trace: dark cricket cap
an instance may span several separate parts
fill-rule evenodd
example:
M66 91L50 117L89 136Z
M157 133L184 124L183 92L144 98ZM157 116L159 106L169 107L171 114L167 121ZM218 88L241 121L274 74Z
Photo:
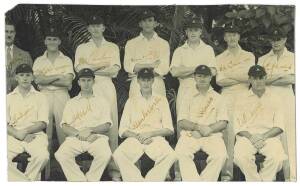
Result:
M105 20L101 17L97 15L94 15L90 17L88 21L89 26L90 25L97 24L105 24L104 21Z
M154 14L155 13L150 10L145 10L141 12L139 20L141 21L145 19L153 17L156 18L156 15Z
M47 31L46 29L45 37L60 37L60 33L57 28L54 27L50 27Z
M197 18L196 16L196 18L192 18L186 22L184 27L186 28L184 29L191 28L202 28L202 23L201 18Z
M271 31L270 36L272 41L273 40L277 41L281 39L286 37L287 35L287 34L282 28L278 27L273 27L272 29L271 27Z
M138 72L137 77L139 79L150 79L154 78L154 73L152 68L144 68L142 69Z
M265 70L264 67L263 67L259 65L254 65L251 67L250 68L248 72L248 76L251 77L265 77L263 76L267 75Z
M78 73L78 79L82 77L90 77L95 78L95 74L94 73L91 69L87 68L83 68L85 69L81 69Z
M225 34L226 32L229 33L240 33L240 30L238 26L232 21L233 22L231 22L227 24L225 24L224 31Z
M194 74L199 74L206 75L209 76L207 75L212 75L211 69L207 66L205 65L200 65L196 67Z
M16 70L16 74L21 73L33 73L32 67L30 65L26 64L22 64L18 66L17 66Z

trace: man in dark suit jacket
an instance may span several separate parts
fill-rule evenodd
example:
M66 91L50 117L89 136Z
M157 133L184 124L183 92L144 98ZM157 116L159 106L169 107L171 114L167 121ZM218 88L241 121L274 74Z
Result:
M17 83L14 77L15 73L15 70L17 66L24 63L29 64L32 68L32 63L33 63L32 59L29 53L19 48L15 45L14 46L14 41L16 33L15 25L10 22L6 22L5 29L5 40L6 48L5 46L6 52L6 74L7 80L6 78L7 88L7 93L11 92L17 85Z

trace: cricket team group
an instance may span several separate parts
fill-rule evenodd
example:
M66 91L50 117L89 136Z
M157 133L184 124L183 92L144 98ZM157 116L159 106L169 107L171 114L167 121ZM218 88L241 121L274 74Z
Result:
M141 29L140 35L126 42L124 59L120 59L119 46L106 40L103 35L106 25L103 19L96 15L90 17L86 25L91 37L90 41L80 44L76 49L74 62L59 50L62 38L58 29L50 27L45 34L44 44L47 50L33 61L28 52L17 47L14 43L16 32L15 25L8 20L5 25L6 45L7 99L7 127L8 181L36 181L41 179L41 173L50 161L50 147L54 127L60 147L53 155L59 163L68 181L99 181L106 168L112 181L164 181L169 179L171 167L175 173L174 181L218 181L219 175L222 181L231 181L233 177L233 166L238 166L245 176L246 181L275 181L277 172L283 169L286 181L296 181L296 162L295 97L292 86L295 82L295 55L286 49L287 34L280 26L269 29L269 41L272 48L268 53L260 57L256 63L254 54L242 49L239 44L241 29L233 23L225 25L224 38L228 48L216 57L212 47L201 41L203 26L199 18L192 18L183 26L187 39L185 43L177 48L171 57L169 43L157 35L155 28L159 24L154 13L145 9L140 15L138 24ZM131 81L128 97L119 123L116 90L112 80L123 66ZM164 78L169 73L180 81L176 101L176 109L177 123L173 124L169 104L167 99ZM88 172L83 173L74 158L87 151L93 158ZM156 163L143 177L138 164L139 160L144 153ZM25 151L30 155L25 172L19 171L12 159ZM194 159L195 154L201 150L207 154L206 166L199 175ZM80 88L79 94L71 99L68 92L72 87L73 79L77 82ZM174 149L164 137L173 135L177 130L177 142ZM255 158L257 153L265 157L260 170L258 172ZM215 76L218 85L223 88L220 94L211 87L211 80ZM117 142L119 137L125 140L121 143ZM37 85L37 89L32 86L33 82Z

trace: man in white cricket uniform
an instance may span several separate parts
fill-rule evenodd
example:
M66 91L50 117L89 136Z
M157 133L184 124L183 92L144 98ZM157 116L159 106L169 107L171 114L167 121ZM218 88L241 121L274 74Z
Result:
M123 181L164 181L166 178L170 168L177 158L174 151L170 146L164 137L167 136L172 135L174 132L171 115L167 99L163 96L159 95L152 91L152 86L154 82L154 74L152 70L146 68L139 71L137 76L140 87L140 94L129 98L126 103L121 120L119 132L120 137L127 138L118 148L114 153L113 157L120 169ZM144 178L141 174L140 170L134 165L145 152L155 163L154 167L150 170Z
M7 95L7 134L8 132L7 140L8 162L8 177L9 181L35 181L40 180L40 173L47 163L49 159L48 144L48 140L47 136L43 131L46 127L48 123L48 105L46 97L32 87L31 83L33 80L32 68L27 64L21 64L16 69L16 81L18 82L18 86L12 92ZM12 161L15 156L26 151L30 156L28 164L24 174L17 170L16 167Z
M240 30L237 26L233 24L225 25L224 39L227 44L227 49L222 53L216 57L217 72L216 81L218 85L222 86L222 96L226 98L227 103L227 107L229 119L229 123L227 127L226 132L224 136L225 143L227 147L228 157L229 155L222 177L222 181L230 181L233 177L233 151L235 138L233 130L233 121L232 114L234 102L239 95L243 94L248 91L249 87L248 77L247 73L250 67L255 64L255 56L250 52L243 50L239 45L240 34Z
M185 104L180 107L181 110L178 116L178 125L181 129L180 137L176 146L175 151L178 157L180 170L183 181L217 181L221 170L227 158L227 153L223 138L222 137L222 131L227 127L228 118L224 100L223 97L213 90L210 85L212 74L211 69L205 65L200 65L195 69L194 76L196 83L196 88L198 92L186 98ZM194 154L200 150L201 150L208 154L207 165L200 175L198 174L196 166L193 160L194 158Z
M34 63L33 68L33 72L35 77L35 81L42 94L43 94L47 97L49 106L49 125L47 129L47 133L51 146L53 131L53 126L55 126L58 140L59 144L62 144L65 138L65 136L60 126L63 111L66 103L70 98L68 91L72 86L72 81L75 76L73 69L73 65L71 59L58 50L61 43L61 39L57 30L51 27L46 34L44 42L47 48L43 55L37 58Z
M284 131L284 123L282 110L282 106L280 102L280 98L270 90L266 88L266 71L262 66L254 65L249 70L248 74L250 84L251 82L252 87L248 92L238 98L234 107L234 129L236 136L236 143L234 149L234 163L238 166L244 174L247 181L274 181L276 178L276 174L282 167L283 161L287 158L284 151L280 138L281 133ZM258 173L257 171L257 167L255 163L255 153L259 153L266 156L261 169Z
M87 68L81 69L78 74L78 83L81 88L80 94L67 102L63 115L63 118L61 124L64 131L67 136L66 139L55 154L56 159L59 162L68 181L99 181L105 169L111 158L112 153L109 146L109 139L107 134L112 124L109 103L102 97L93 93L93 85L95 82L95 76L92 70ZM76 164L75 159L76 156L85 152L90 153L94 158L91 164L89 171L85 174L80 170L79 165Z
M283 106L285 109L283 110L285 118L285 129L283 135L286 142L284 142L288 152L289 159L290 173L289 177L290 181L296 181L296 140L295 101L295 96L292 88L292 84L295 84L295 57L294 53L288 51L285 46L287 39L287 34L280 28L272 28L271 39L272 50L265 55L259 58L258 64L262 66L266 69L267 75L266 83L270 90L276 94L282 99L284 104Z
M111 115L113 124L109 131L109 142L112 152L118 147L118 118L117 97L115 87L111 79L117 77L118 72L121 67L120 62L119 49L117 45L111 42L105 40L103 34L105 30L104 20L98 16L93 16L89 19L87 28L91 36L91 40L78 46L75 55L75 69L78 73L78 71L84 68L89 68L93 70L95 74L95 83L93 87L94 94L100 95L105 98L109 102L111 110ZM118 181L120 180L120 174L118 169L112 160L109 165L109 174L113 180Z
M183 102L187 99L184 98L192 95L197 92L193 75L195 68L199 65L204 65L209 66L212 70L213 75L217 74L216 73L216 64L214 51L212 47L206 44L201 40L202 28L202 24L200 18L194 18L185 23L185 31L187 38L185 44L177 48L174 52L170 68L170 71L173 77L177 77L180 84L178 90L176 104L176 111L177 115L180 115L180 107L185 104L187 104ZM179 171L178 164L175 164L175 180L181 180ZM177 125L177 137L179 137L180 131Z
M139 19L139 25L142 29L140 35L132 39L127 42L125 47L124 66L125 71L129 73L129 77L131 78L131 81L129 93L129 97L131 97L140 94L140 88L136 76L139 71L144 68L153 68L155 75L153 86L153 92L166 97L166 92L165 85L163 80L163 76L169 72L170 50L168 42L158 36L154 29L159 25L157 21L154 13L149 10L144 10Z

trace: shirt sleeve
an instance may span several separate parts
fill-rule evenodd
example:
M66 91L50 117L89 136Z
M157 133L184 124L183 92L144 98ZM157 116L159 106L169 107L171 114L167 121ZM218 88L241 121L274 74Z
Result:
M66 66L64 74L72 74L73 76L73 80L75 78L75 74L73 68L73 64L71 59L67 57L66 60Z
M64 124L71 125L73 123L74 119L74 112L72 108L73 108L72 103L71 105L71 100L69 100L66 104L64 109L62 119L60 124L61 128L63 123Z
M163 128L166 128L172 130L170 131L174 131L172 119L170 110L168 102L166 98L162 99L161 97L162 101L161 109L162 117L162 124Z
M41 69L40 70L40 65L39 58L37 58L34 63L32 68L33 72L34 77L35 76L39 75L43 75L43 73Z
M103 124L108 123L112 124L109 126L112 127L113 125L113 123L111 117L111 108L109 102L104 99L102 100L97 101L102 104L99 105L100 108L97 109L101 110L101 114L100 112L101 118L100 116L101 120L99 122L99 124Z
M182 63L181 57L182 59L181 53L181 49L179 48L177 48L174 52L173 54L171 63L170 68L174 67L178 67L182 65L181 61Z
M160 60L161 62L158 67L154 69L155 72L162 76L166 75L169 71L169 64L170 54L170 50L168 42L164 41L161 43L160 52Z
M75 53L75 61L74 65L75 71L79 72L81 69L85 68L89 68L89 65L87 64L87 60L85 56L85 51L83 45L84 44L82 44L78 46Z
M283 105L284 105L277 97L277 101L274 103L276 104L273 116L273 120L274 126L275 127L281 128L284 132L285 129L284 122L284 114L285 112L283 108L284 108ZM275 100L274 98L273 100Z
M235 135L242 131L246 131L248 130L244 122L243 121L243 117L245 113L243 111L243 107L247 107L247 105L238 104L241 99L240 99L236 101L236 104L234 104L233 115L233 123L234 133Z
M112 65L117 65L115 66L121 67L120 58L120 54L119 47L118 46L114 44L113 48L112 53L113 58Z
M49 124L49 107L47 99L44 95L41 94L39 100L40 98L39 103L38 117L38 121L42 121L46 123L47 124Z
M227 101L224 97L220 97L222 98L219 98L217 106L217 121L226 120L224 121L229 121L226 101Z
M124 64L124 70L130 74L134 74L133 70L134 70L135 63L136 62L132 61L134 54L134 48L131 43L132 42L128 41L125 47Z
M131 123L131 119L130 115L131 111L131 101L132 100L128 99L125 105L121 119L119 129L119 135L122 139L123 137L123 133L128 130Z
M206 54L210 57L208 57L209 61L208 66L211 68L216 68L217 64L216 66L216 59L215 54L213 48L209 46L209 48L207 52L209 52Z
M190 97L186 96L185 96L182 101L180 107L179 107L177 115L178 115L177 120L177 122L184 119L189 120L190 107L191 99Z

